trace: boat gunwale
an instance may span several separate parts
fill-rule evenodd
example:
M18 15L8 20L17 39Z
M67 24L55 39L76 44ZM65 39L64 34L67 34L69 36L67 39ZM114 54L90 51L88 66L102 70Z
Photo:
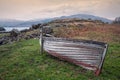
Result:
M43 40L55 41L59 42L64 41L70 41L74 43L78 43L82 42L83 43L93 44L103 46L105 48L107 43L98 41L88 40L80 39L76 39L64 38L51 37L43 37Z

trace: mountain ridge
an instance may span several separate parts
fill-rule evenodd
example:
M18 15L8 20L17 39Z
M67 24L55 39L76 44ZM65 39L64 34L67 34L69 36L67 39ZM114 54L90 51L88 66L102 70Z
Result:
M102 20L101 21L110 23L112 20L109 20L109 19L97 16L86 14L74 14L76 15L64 16L59 17L64 19L65 18L73 18L86 19L98 20Z
M4 21L6 20L2 21L0 19L0 26L10 26L8 27L12 26L12 27L16 26L25 27L29 27L33 25L34 24L44 23L49 22L53 20L60 19L65 19L69 18L67 19L72 18L85 19L98 20L100 20L106 23L111 23L112 21L113 20L109 20L109 19L97 16L86 14L76 14L74 15L64 16L51 18L41 19L35 19L26 21L14 20L8 20Z

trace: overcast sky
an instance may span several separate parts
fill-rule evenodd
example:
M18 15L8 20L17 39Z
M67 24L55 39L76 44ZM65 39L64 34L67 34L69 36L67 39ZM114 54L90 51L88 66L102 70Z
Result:
M0 19L13 19L22 20L39 19L55 17L70 15L75 14L89 14L98 16L103 17L110 19L114 19L115 17L120 16L120 0L0 0Z

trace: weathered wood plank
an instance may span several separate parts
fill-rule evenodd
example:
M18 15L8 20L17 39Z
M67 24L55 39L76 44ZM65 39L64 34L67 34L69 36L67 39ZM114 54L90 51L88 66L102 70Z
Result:
M40 52L42 55L43 51L43 45L44 47L43 43L44 39L43 38L43 27L41 27L40 32L41 32L40 39L40 43L41 47L40 48Z
M102 42L95 41L89 40L76 39L61 38L51 37L45 37L43 38L47 41L54 41L61 42L65 41L63 42L67 41L75 43L85 43L86 45L86 43L100 45L101 46L105 46L106 43Z
M103 64L104 59L106 52L107 44L102 42L93 41L89 40L84 40L70 39L62 38L48 37L44 37L43 39L44 41L43 43L44 47L43 45L44 50L48 52L50 54L61 59L63 59L70 62L75 63L77 65L82 66L82 67L87 69L94 70L96 73L96 75L100 74L100 71Z

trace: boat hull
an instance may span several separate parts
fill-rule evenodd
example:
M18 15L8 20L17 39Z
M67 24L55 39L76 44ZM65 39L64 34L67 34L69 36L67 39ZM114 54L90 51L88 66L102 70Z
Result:
M43 40L43 48L47 53L48 51L48 54L52 55L60 59L71 62L84 68L95 71L95 74L98 75L99 75L102 67L103 63L107 48L107 44L105 43L93 41L85 40L68 39L63 38L44 37Z

